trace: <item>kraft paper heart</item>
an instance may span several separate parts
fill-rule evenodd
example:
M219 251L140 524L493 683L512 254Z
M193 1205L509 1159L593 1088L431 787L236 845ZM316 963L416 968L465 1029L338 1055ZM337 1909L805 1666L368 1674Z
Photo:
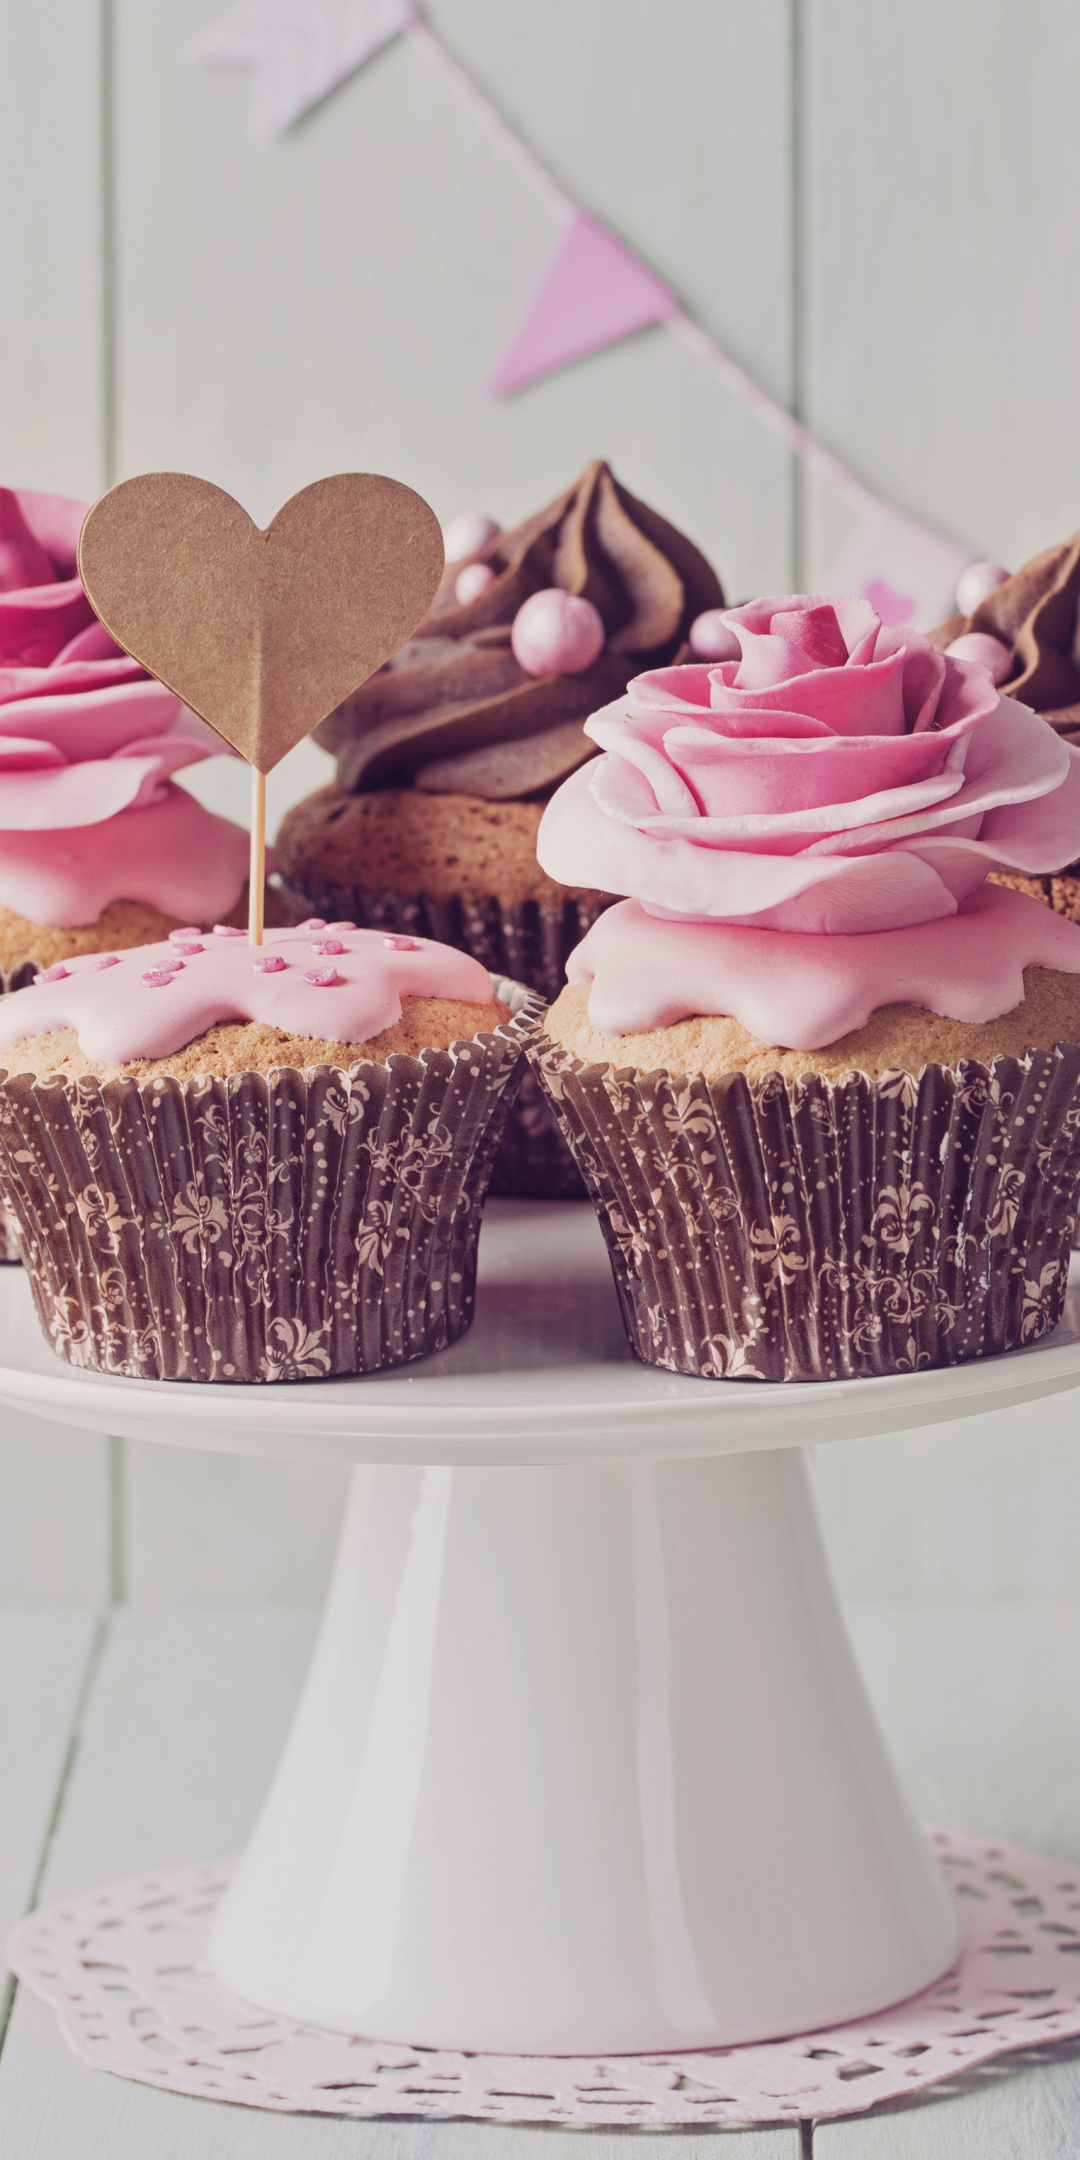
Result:
M117 642L264 774L403 644L427 610L442 574L444 555L440 526L429 506L411 488L379 475L347 474L316 481L289 500L264 532L235 500L209 482L184 474L155 473L120 482L92 507L82 527L78 555L80 575L95 611Z

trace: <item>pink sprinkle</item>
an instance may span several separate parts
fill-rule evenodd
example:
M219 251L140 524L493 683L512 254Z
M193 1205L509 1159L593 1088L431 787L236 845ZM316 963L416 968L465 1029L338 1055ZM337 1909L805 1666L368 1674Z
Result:
M301 931L318 931L328 928L325 920L321 918L311 918L295 926Z
M67 978L69 971L64 963L57 963L44 970L38 972L34 979L35 983L48 983L62 980Z
M309 969L305 971L303 979L305 983L313 986L328 987L335 985L339 980L337 972L333 967Z
M173 977L172 971L160 968L144 972L141 977L142 982L150 987L163 987L171 984Z
M172 974L182 970L185 964L184 960L177 954L164 961L160 964L163 969Z
M421 949L421 941L411 937L400 935L386 935L382 941L384 947L399 951L417 951Z
M179 954L189 957L200 953L205 949L201 941L179 943L177 940L175 948Z
M270 973L283 971L286 964L283 958L277 954L270 954L257 959L252 965L252 972Z
M346 949L339 939L330 937L314 943L311 947L312 952L322 955L342 955Z
M93 972L100 971L119 964L119 957L115 954L107 954L96 958L87 972Z
M357 928L356 922L350 921L341 921L332 923L327 926L331 933L354 932Z
M240 927L216 924L213 927L213 935L224 938L242 938L247 936L246 931Z
M184 928L178 928L169 933L169 941L178 943L190 939L199 939L200 933L198 926L188 926Z

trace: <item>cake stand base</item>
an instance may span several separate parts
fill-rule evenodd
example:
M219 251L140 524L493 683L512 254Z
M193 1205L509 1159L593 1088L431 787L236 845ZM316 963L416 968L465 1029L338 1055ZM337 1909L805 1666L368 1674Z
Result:
M562 2054L728 2046L859 2017L925 1988L951 1961L959 1944L954 1906L896 1782L848 1643L828 1575L801 1453L787 1450L702 1459L504 1469L371 1466L357 1469L319 1642L290 1737L257 1827L218 1912L210 1943L211 1967L233 1992L280 2015L358 2035L435 2048Z
M846 2117L966 2075L1011 2050L1043 2062L1055 2044L1080 2034L1074 1970L1080 1950L1080 1880L1069 1866L988 1838L932 1828L929 1839L962 1911L964 1942L956 1967L930 1990L877 2016L804 2036L726 2051L559 2057L465 2054L353 2039L274 2017L239 2001L206 1969L207 1932L229 1869L195 1865L132 1879L32 1913L16 1928L9 1951L13 1970L57 2012L66 2042L89 2066L168 2091L278 2112L363 2119L395 2117L665 2130Z

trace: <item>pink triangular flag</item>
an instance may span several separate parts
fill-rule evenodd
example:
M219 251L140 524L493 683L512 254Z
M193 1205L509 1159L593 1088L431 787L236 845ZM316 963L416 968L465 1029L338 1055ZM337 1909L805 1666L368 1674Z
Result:
M487 385L492 395L503 395L675 313L678 305L669 289L587 213L576 211L561 235L529 303Z

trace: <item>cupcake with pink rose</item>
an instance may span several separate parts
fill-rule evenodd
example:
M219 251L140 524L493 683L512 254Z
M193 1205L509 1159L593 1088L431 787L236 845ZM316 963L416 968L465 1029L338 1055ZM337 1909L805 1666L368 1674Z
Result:
M643 1360L684 1372L757 1381L857 1377L959 1362L1039 1338L1061 1317L1080 1182L1080 927L990 875L1045 876L1080 854L1080 753L1016 699L1006 699L978 659L939 653L915 631L884 626L866 600L785 596L728 611L716 628L717 662L647 671L586 725L602 755L570 776L546 807L537 844L542 867L558 882L590 877L621 899L598 919L575 952L531 1058L600 1213L630 1339Z
M719 580L694 544L621 485L604 462L596 459L573 486L509 532L479 513L455 519L446 532L447 568L430 612L406 645L316 730L316 739L337 756L336 780L291 809L277 834L277 865L294 915L338 916L449 942L550 998L561 988L566 957L608 901L593 877L557 885L536 862L536 838L545 802L565 778L597 753L582 723L644 669L691 657L690 627L724 605ZM580 1182L535 1093L528 1085L518 1099L491 1190L537 1194L581 1193Z
M76 547L86 505L55 496L0 488L0 974L9 982L82 953L120 949L167 936L171 929L227 919L241 902L247 875L248 840L241 828L205 809L173 776L225 746L115 644L94 614L76 572Z

